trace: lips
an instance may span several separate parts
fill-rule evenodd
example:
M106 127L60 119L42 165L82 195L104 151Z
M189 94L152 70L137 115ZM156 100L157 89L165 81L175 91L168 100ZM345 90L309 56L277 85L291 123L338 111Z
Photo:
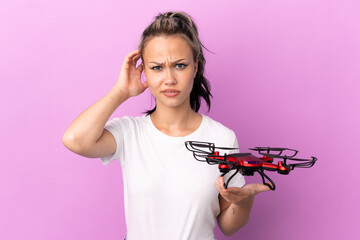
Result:
M181 92L175 89L166 89L162 91L161 91L165 96L170 97L174 97L176 96Z

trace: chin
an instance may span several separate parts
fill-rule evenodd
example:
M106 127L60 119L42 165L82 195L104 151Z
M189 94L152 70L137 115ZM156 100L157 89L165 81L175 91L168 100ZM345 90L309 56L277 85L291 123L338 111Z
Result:
M186 104L187 104L187 102L183 101L177 101L174 99L171 101L160 101L161 103L161 105L171 108L177 108L182 107ZM190 103L188 103L189 104L190 107Z

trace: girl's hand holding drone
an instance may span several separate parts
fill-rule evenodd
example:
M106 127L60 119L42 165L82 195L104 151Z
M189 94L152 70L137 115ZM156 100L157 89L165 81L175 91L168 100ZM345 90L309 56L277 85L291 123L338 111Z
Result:
M261 192L268 191L270 190L270 188L264 184L256 183L247 184L241 188L237 187L229 187L225 190L224 183L224 177L222 177L218 176L218 178L216 182L216 186L219 192L224 199L229 202L240 206L244 204L248 204L253 201L254 196Z

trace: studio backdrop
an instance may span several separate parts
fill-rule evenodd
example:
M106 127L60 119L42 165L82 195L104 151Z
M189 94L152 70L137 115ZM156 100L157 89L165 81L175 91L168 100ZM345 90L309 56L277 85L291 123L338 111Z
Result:
M117 160L105 166L97 159L85 158L70 151L62 144L62 136L69 125L79 114L106 94L116 83L123 60L127 53L136 49L142 32L157 14L170 10L183 11L192 16L199 29L200 40L209 51L204 50L206 60L205 75L211 84L213 97L210 113L203 104L200 111L234 130L238 139L241 152L247 152L249 148L257 146L287 147L299 150L299 157L317 156L318 161L311 169L296 169L287 176L269 173L276 184L276 190L257 195L249 223L232 236L227 238L216 226L215 235L218 240L233 239L273 239L279 240L328 239L359 239L358 222L360 215L358 152L360 145L359 103L360 75L360 5L358 1L342 0L269 0L180 1L158 0L151 1L89 0L1 0L0 6L0 239L9 240L67 239L108 240L122 240L126 232L121 166ZM156 104L148 88L144 93L127 101L118 108L110 118L141 115ZM260 175L246 177L246 182L261 182Z

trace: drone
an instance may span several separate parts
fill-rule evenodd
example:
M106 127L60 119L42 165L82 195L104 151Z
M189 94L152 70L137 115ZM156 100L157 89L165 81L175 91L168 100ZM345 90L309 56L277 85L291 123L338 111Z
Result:
M263 171L275 171L280 174L287 175L295 168L309 168L313 166L317 160L317 158L312 156L311 159L305 159L295 158L298 152L297 150L287 148L261 147L249 148L249 150L255 151L263 157L257 157L249 153L233 153L220 155L218 150L234 150L239 148L219 147L215 147L214 143L195 141L186 141L185 145L188 150L192 152L195 159L201 162L206 162L211 165L218 164L220 172L222 173L221 178L231 170L236 169L235 173L232 175L224 185L226 190L230 181L239 172L245 176L253 176L255 172L259 173L262 178L263 184L267 186L274 191L275 189L275 184ZM278 161L277 164L273 164L274 159L282 159L282 161ZM265 179L267 179L271 184L267 183Z

